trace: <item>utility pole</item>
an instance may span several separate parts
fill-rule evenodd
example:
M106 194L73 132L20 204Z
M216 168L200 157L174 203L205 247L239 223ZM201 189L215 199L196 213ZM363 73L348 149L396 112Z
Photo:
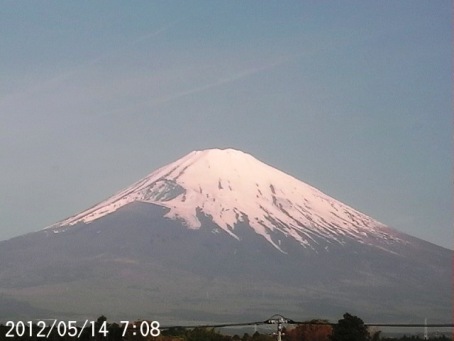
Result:
M278 322L277 331L277 341L282 341L282 322Z
M265 323L270 324L277 324L277 332L273 335L277 335L277 341L282 341L282 335L284 335L282 332L284 322L285 323L294 323L294 321L286 318L280 315L273 315L270 319L266 320Z
M428 340L428 331L427 322L427 318L425 318L425 322L424 333L424 340Z

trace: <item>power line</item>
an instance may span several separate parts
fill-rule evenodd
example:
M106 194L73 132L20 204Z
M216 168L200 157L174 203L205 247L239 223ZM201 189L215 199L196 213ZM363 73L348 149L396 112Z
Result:
M298 325L328 325L333 326L338 324L337 322L321 321L297 321L289 319L277 314L264 321L246 322L231 323L211 324L198 325L162 326L161 328L165 330L168 329L178 329L213 328L237 327L248 326L254 326L272 324L276 324L281 325L285 324ZM448 323L429 324L425 323L364 323L365 326L372 327L384 327L419 328L423 327L432 328L454 328L454 323Z

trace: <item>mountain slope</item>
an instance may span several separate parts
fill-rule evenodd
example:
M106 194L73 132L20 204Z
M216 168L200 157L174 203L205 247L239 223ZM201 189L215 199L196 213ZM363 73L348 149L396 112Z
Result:
M262 236L276 248L284 252L279 245L279 241L272 238L277 230L286 237L295 239L304 247L314 248L320 239L325 239L331 242L344 243L346 239L354 239L359 242L374 244L374 240L387 240L390 244L399 240L396 233L379 222L328 196L316 189L294 178L259 161L248 154L234 150L209 150L192 152L179 160L161 168L110 198L88 210L63 221L52 227L61 227L71 225L81 222L88 223L104 216L131 202L146 202L156 204L170 209L165 217L182 220L189 228L200 229L201 223L197 216L198 212L211 217L214 223L234 238L238 238L235 232L235 225L246 220L256 233Z
M388 227L308 185L241 152L229 149L193 152L175 162L161 168L113 196L85 211L40 231L0 242L0 318L49 318L86 319L105 314L114 319L151 318L167 324L258 320L278 312L295 319L323 317L334 320L347 311L358 314L368 321L401 322L420 322L426 317L432 322L447 322L451 317L451 251L399 232Z

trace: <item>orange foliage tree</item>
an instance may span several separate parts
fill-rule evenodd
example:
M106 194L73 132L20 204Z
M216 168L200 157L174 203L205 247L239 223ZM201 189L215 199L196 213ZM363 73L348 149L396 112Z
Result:
M286 336L285 339L288 341L329 341L332 333L332 328L330 324L326 321L322 320L313 320L305 324L301 324L294 328L285 332Z

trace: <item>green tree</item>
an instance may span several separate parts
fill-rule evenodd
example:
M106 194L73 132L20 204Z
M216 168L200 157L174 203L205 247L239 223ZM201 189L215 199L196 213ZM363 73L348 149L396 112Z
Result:
M110 325L109 324L108 331L108 338L107 336L108 341L122 341L123 339L122 334L123 330L120 325L116 324L118 323L114 323Z
M367 327L364 323L359 317L350 315L351 314L347 313L343 315L343 319L340 319L337 324L333 326L333 332L331 338L332 341L370 341L370 336Z

